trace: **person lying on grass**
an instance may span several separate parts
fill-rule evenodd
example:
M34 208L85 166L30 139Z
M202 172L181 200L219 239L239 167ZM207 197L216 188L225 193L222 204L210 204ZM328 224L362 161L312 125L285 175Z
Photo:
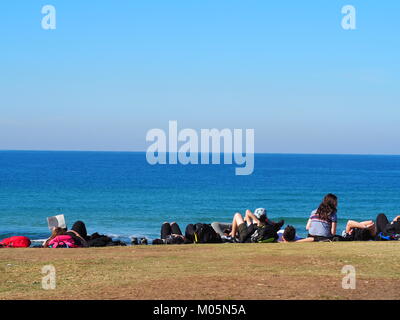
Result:
M380 233L396 235L394 234L400 234L400 215L396 216L390 223L387 217L384 213L379 213L376 219L376 233L378 234Z
M238 237L240 242L275 242L278 238L277 232L278 232L284 223L283 219L280 222L276 223L272 221L267 218L266 210L263 208L259 208L255 210L254 215L250 210L246 210L245 218L239 213L236 213L233 218L232 225L232 229L229 235L231 237Z
M67 230L62 228L57 227L52 230L52 232L51 236L47 239L43 245L46 248L50 246L54 239L57 239L57 237L62 236L68 236L72 238L71 241L75 247L88 247L86 226L85 225L82 221L78 221L76 222L75 222L71 230Z
M287 226L286 226L284 230L282 230L278 231L278 237L279 235L278 242L298 242L303 239L299 237L296 234L296 230L293 226L289 225Z
M161 227L161 238L159 239L155 239L153 240L153 244L181 244L185 243L185 238L183 235L179 226L176 222L168 223L170 222L164 222Z
M375 237L377 233L376 226L375 224L372 220L359 222L353 220L349 220L346 225L346 228L343 233L343 237L351 240L358 241L362 241L373 240Z

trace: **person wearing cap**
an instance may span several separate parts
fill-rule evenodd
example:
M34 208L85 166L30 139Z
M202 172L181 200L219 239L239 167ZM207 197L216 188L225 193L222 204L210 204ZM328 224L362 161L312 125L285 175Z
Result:
M267 218L267 213L265 208L257 208L253 214L250 210L246 210L244 219L240 213L236 213L233 218L232 224L232 228L231 233L228 235L235 238L238 233L240 242L260 242L257 239L266 229L275 237L276 232L281 228L284 223L284 220L277 223L272 221Z

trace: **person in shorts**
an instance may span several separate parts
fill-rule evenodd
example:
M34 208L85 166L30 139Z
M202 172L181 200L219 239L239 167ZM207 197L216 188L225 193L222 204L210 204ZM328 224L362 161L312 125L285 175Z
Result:
M234 237L238 237L240 242L256 242L253 236L261 232L262 229L267 228L271 229L271 233L276 233L280 229L284 223L283 221L276 223L267 218L266 208L257 208L253 214L250 210L246 210L244 219L240 213L236 213L233 218L231 232L228 236Z

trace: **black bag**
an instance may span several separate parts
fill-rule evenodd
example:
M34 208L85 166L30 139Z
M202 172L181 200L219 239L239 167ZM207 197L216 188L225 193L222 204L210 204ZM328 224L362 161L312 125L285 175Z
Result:
M273 226L267 224L257 227L256 231L251 235L251 242L261 242L268 241L268 240L272 242L276 241L279 237L277 233L277 232Z
M223 242L219 234L217 234L210 224L197 223L196 225L190 224L186 227L185 234L186 239L188 242L195 243L219 243Z

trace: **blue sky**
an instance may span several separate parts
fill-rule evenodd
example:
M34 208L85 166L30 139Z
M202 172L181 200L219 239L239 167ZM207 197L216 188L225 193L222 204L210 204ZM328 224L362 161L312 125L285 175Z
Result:
M0 90L0 149L67 150L145 150L149 144L145 140L147 130L154 128L167 129L169 120L177 120L180 128L255 128L256 152L311 153L348 153L399 154L400 85L400 1L394 1L338 0L322 1L209 0L83 1L57 1L16 0L0 2L0 59L1 63ZM41 7L47 4L55 5L57 12L57 30L41 29ZM349 3L357 9L357 30L341 29L341 8Z

